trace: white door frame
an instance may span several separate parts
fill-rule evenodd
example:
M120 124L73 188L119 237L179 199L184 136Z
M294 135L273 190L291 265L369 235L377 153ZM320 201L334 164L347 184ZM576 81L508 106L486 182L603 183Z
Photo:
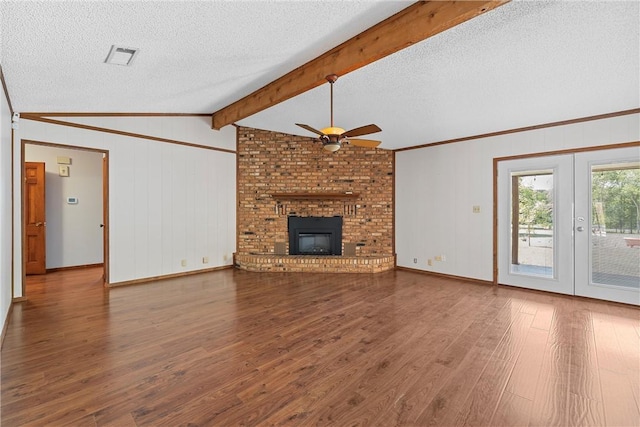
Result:
M585 219L576 223L575 244L576 264L580 261L581 265L576 265L575 276L575 295L631 304L640 305L640 298L639 291L633 288L611 284L594 283L592 273L594 240L596 236L591 232L591 227L594 222L592 216L592 193L591 188L592 166L618 164L636 162L640 159L640 148L632 147L608 150L604 152L596 152L576 153L575 158L575 207L576 219ZM585 179L578 179L581 175ZM640 250L633 247L632 250ZM577 229L582 226L582 230Z
M544 157L568 154L581 156L581 153L589 154L585 157L602 164L609 157L617 158L614 150L621 149L640 150L640 142L636 142L590 147L572 150L561 150L550 152L533 153L526 155L503 157L493 159L494 172L493 177L494 198L493 213L493 259L494 263L493 282L496 285L500 284L500 270L505 267L500 265L499 254L504 253L501 249L505 243L500 241L499 224L499 190L500 184L498 174L500 162L533 158L539 160ZM590 269L581 268L573 274L574 288L572 293L576 295L640 305L640 299L639 292L627 289L620 290L625 297L611 297L611 290L617 287L593 285L590 280L584 281L583 275L586 270L590 276ZM571 221L570 229L572 234L577 226L574 222L576 215L586 218L585 223L589 224L592 209L587 209L590 216L586 217L575 212L575 207L572 206ZM584 251L589 246L580 240L571 245ZM578 191L582 194L586 191L579 186L572 195L572 202L578 195ZM603 150L613 155L602 155ZM574 167L574 174L581 173ZM572 259L572 267L575 271L575 263ZM575 255L584 258L584 253ZM590 288L586 291L582 288L586 286ZM572 246L571 253L576 252ZM558 290L548 289L554 293ZM571 242L575 241L572 236ZM578 286L575 282L579 281Z
M573 224L573 155L569 154L524 158L501 161L498 166L498 227L498 283L521 287L570 295L574 293ZM551 276L547 276L517 271L511 263L511 248L512 234L509 228L500 225L504 223L511 223L511 176L522 172L543 171L552 171L553 177L553 228L552 233L553 251L552 272Z
M24 175L25 154L25 149L26 145L32 145L59 148L67 150L74 150L101 153L103 156L103 168L100 172L102 181L103 214L102 212L103 238L103 260L102 264L103 272L103 282L104 286L109 286L109 213L108 209L109 203L109 151L104 149L98 149L73 145L69 145L26 139L22 139L20 144L21 150L21 163L22 175ZM26 278L24 263L24 255L21 255L22 268L21 287L22 294L21 299L27 299ZM24 203L24 188L21 189L21 203ZM23 254L25 242L22 240L21 254ZM21 228L24 236L24 220ZM22 181L24 181L24 176L22 176ZM12 294L15 289L12 288Z

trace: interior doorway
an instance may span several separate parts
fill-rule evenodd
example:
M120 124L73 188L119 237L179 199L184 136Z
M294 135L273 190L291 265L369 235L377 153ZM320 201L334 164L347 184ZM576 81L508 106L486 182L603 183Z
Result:
M109 228L108 213L108 151L81 147L22 140L22 163L23 241L23 256L22 295L27 297L26 274L45 274L49 272L100 266L105 284L109 284L108 232ZM36 221L43 223L38 227L47 238L42 258L46 259L46 269L37 271L28 268L30 258L28 254L29 248L28 232L33 227L28 208L32 205L33 193L29 184L29 176L33 174L28 167L32 163L40 163L44 169L46 220Z
M640 305L640 150L636 147L595 150L575 153L500 160L497 165L497 223L498 266L497 282L501 284Z
M23 207L24 227L25 231L24 235L23 246L24 267L26 275L46 273L46 212L45 205L46 197L45 174L45 163L39 162L25 162L24 171L24 200Z

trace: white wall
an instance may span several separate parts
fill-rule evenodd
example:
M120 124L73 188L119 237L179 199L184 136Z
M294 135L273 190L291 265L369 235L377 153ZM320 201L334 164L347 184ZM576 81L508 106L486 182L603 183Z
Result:
M19 144L21 139L107 150L109 161L109 233L110 282L114 283L230 265L235 247L235 154L77 128L26 120L22 120L15 138L15 163L21 164ZM205 141L199 136L194 143L220 148L235 149L235 128L227 127L220 131L211 131L209 122L188 117L165 117L162 128L167 129L165 138L191 142L191 135L202 135L204 126L211 134L209 141ZM93 117L90 121L93 126L117 129L119 119ZM22 262L17 260L14 266L15 271L14 292L21 295ZM22 244L19 231L20 224L16 224L15 250L19 255ZM140 127L150 126L158 122L153 118L139 117ZM20 218L20 204L16 203L14 214ZM20 169L15 167L14 178L20 176ZM14 190L18 196L21 190L17 184ZM207 265L202 262L203 256L209 258ZM181 260L186 260L187 266L181 266Z
M488 281L493 280L493 158L525 154L629 142L640 140L640 115L637 114L573 124L400 152L396 152L396 249L398 266ZM427 260L443 254L445 261L435 261L432 266L427 266ZM481 207L480 213L472 213L473 205Z
M0 327L4 326L12 298L11 281L11 169L11 114L8 103L3 90L0 90L2 93L0 101Z
M103 222L102 168L103 154L95 151L77 150L30 144L25 145L25 160L29 162L45 162L46 220L46 268L55 268L97 264L103 262L103 232L99 225ZM72 163L68 167L70 172L68 177L60 177L57 157L69 157ZM76 197L78 204L67 203L67 197Z

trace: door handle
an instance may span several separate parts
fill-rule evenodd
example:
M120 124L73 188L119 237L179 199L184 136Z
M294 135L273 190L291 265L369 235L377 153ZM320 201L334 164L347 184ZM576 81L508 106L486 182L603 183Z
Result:
M584 231L584 227L583 226L579 226L575 229L580 232Z
M37 227L43 226L45 224L42 222L36 222L35 225Z
M102 228L104 227L104 224L100 224L99 227Z

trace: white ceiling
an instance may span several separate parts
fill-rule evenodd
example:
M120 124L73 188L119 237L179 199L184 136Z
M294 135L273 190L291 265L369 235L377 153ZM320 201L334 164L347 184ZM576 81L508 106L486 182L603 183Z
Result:
M0 60L14 110L21 112L130 112L211 113L239 99L404 8L411 2L387 1L266 1L58 1L32 2L4 0L0 5L1 50ZM340 78L335 85L335 124L346 129L371 123L377 123L384 132L369 137L383 140L382 148L393 149L497 131L631 109L640 107L640 2L634 1L513 1L486 14ZM308 136L295 122L322 128L329 125L329 85L324 85L238 122L242 125ZM112 43L141 49L132 68L103 64Z

